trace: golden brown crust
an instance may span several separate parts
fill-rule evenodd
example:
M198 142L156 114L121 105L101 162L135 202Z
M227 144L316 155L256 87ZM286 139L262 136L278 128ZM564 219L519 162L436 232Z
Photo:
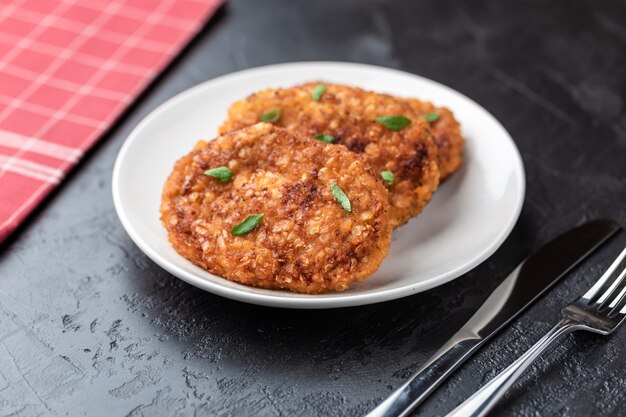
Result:
M437 152L428 123L418 114L408 102L388 95L374 93L357 88L325 83L326 90L320 101L313 101L311 94L318 82L314 82L286 89L269 89L258 92L232 105L228 114L228 118L220 128L220 133L224 133L257 123L260 115L273 108L280 108L281 116L275 125L300 131L311 137L321 133L333 136L336 143L362 155L377 173L384 170L391 171L395 177L393 185L389 188L390 210L390 222L395 228L419 213L428 202L439 183L439 171L437 165ZM412 123L401 131L395 132L376 121L379 116L400 115L410 118Z
M380 179L360 157L338 145L328 145L299 134L264 123L260 123L207 142L200 142L192 152L178 161L164 187L161 209L161 220L168 231L170 242L179 253L204 269L233 281L253 286L309 293L345 290L351 282L363 280L377 270L388 250L392 228L388 220L388 192ZM229 230L249 215L265 213L259 225L245 236L233 236ZM229 166L234 174L230 181L223 183L214 178L203 175L204 170L220 166ZM351 199L352 212L345 211L335 200L329 186L337 183Z
M418 100L419 99L405 99L417 114L424 115L434 113L440 115L437 120L430 122L431 129L438 154L437 161L440 174L440 180L443 181L447 179L461 167L463 163L463 156L464 140L461 134L460 125L450 110L444 107L437 107L431 103Z

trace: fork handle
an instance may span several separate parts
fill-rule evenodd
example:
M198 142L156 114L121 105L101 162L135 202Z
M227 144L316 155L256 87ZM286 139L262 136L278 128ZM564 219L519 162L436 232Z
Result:
M563 319L520 357L507 368L447 415L446 417L480 417L486 415L507 390L511 387L529 365L553 343L563 336L582 327L569 319Z

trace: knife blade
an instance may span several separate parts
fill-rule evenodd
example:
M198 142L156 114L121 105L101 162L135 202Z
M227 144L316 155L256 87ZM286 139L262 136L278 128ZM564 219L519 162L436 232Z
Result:
M621 228L619 224L611 220L604 219L591 221L568 231L552 240L536 251L519 264L489 296L478 308L474 314L434 355L430 357L414 375L374 409L365 417L392 417L405 416L425 399L430 394L450 375L488 340L509 323L568 272Z

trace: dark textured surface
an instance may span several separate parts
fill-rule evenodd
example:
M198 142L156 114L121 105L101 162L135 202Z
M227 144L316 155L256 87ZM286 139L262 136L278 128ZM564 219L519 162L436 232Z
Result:
M622 1L379 1L278 1L234 0L37 214L2 249L0 256L0 416L73 415L143 416L232 415L278 416L361 415L398 385L470 315L473 308L528 252L564 229L594 217L612 217L626 224L626 3ZM117 220L110 194L110 177L115 155L132 127L161 102L196 83L240 69L279 62L316 59L357 61L396 67L440 81L464 93L491 111L512 134L523 156L528 179L527 197L521 217L510 238L494 256L470 273L438 289L396 301L364 307L324 311L291 311L258 307L222 299L185 284L154 265L133 245ZM494 416L623 416L626 405L626 329L610 338L574 334L538 362L496 410ZM425 417L445 414L537 340L555 322L560 307L587 286L626 242L624 233L605 246L459 370L420 410Z

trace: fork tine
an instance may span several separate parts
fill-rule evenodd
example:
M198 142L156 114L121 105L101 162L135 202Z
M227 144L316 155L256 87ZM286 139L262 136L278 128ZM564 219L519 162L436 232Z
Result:
M606 302L615 292L618 287L621 283L626 275L626 268L623 268L618 276L609 287L600 297L597 301L598 303L602 304Z
M622 309L618 312L621 314L626 314L626 305L625 303L622 307Z
M620 308L617 306L621 305L626 295L626 285L624 285L622 289L613 300L609 305L610 310L611 308L611 313L609 314L614 314L616 309L617 310ZM626 276L626 265L624 268L617 278L617 281L624 281L624 277ZM624 307L623 305L622 308Z
M626 247L606 271L598 281L584 294L583 298L590 300L592 299L608 280L612 276L614 272L626 257ZM614 289L618 285L621 278L613 283L604 293L603 296L608 296ZM603 302L603 300L599 300L599 302Z
M612 313L615 308L623 301L624 297L626 294L626 286L624 286L620 292L613 300L609 305L609 309L611 309ZM626 269L625 272L626 274Z

